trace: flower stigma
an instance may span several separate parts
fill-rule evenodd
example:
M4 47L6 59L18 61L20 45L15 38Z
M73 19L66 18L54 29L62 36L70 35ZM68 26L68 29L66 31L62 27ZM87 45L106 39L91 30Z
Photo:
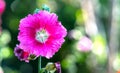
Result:
M41 43L45 43L47 40L49 36L47 32L45 32L47 31L43 29L38 31L37 30L35 37L36 40Z

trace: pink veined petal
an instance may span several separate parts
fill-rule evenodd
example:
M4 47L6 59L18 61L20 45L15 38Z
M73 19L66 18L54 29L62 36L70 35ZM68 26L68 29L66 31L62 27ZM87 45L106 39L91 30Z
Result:
M30 43L32 41L34 40L35 36L35 30L29 28L25 28L25 30L23 27L23 30L19 32L18 39L19 40L22 42L24 42L27 43L25 42ZM28 41L29 39L29 42Z

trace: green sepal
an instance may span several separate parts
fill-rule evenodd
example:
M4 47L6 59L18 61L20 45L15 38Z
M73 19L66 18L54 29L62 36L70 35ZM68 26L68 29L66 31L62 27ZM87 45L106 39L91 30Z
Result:
M45 68L42 68L40 71L40 73L47 73Z
M41 10L37 8L36 8L34 11L34 13L37 13Z
M48 6L44 4L43 6L42 4L42 10L46 10L46 11L50 12L50 10L49 6Z

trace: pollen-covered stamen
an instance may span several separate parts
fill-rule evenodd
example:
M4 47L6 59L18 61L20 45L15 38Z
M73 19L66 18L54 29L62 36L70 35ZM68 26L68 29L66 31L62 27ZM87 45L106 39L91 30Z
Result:
M43 43L45 43L47 40L49 36L47 32L43 29L44 30L40 30L36 32L36 34L35 38L38 42Z

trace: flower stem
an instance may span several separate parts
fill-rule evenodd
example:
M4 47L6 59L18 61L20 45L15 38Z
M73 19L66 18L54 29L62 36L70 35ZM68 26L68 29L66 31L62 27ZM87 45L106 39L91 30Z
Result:
M41 57L42 59L41 55L38 60L38 73L40 73L41 67Z
M0 48L0 65L1 67L1 63L3 58L1 52L1 45Z

